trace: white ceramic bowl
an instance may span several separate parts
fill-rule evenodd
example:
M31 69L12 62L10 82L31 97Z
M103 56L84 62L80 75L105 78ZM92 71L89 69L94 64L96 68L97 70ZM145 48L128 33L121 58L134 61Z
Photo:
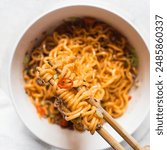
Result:
M140 125L149 111L149 52L143 40L138 32L127 21L110 10L106 8L84 5L73 5L66 7L62 7L51 12L40 18L34 23L29 27L20 40L12 56L10 71L9 84L14 104L17 111L20 117L27 127L33 133L42 140L49 144L53 145L59 148L66 149L80 150L79 149L87 150L104 149L110 146L96 133L92 136L89 132L79 133L79 132L61 128L57 125L48 124L47 120L43 119L39 119L37 115L34 107L31 103L23 88L24 83L22 74L23 66L22 64L25 52L28 50L31 50L34 45L39 42L42 37L42 32L46 31L50 32L63 20L69 17L74 16L89 16L94 17L114 26L118 30L122 33L128 38L130 42L135 48L139 57L140 64L139 65L139 74L138 78L141 82L141 86L136 90L132 90L131 93L133 99L130 103L128 109L124 115L117 120L131 135ZM122 140L113 130L108 124L103 125L110 133L114 137L121 143Z

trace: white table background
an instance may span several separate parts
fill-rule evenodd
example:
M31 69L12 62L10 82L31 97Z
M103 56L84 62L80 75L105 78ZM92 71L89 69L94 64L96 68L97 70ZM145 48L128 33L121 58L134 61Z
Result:
M49 10L53 10L54 6L56 6L64 0L57 0L0 0L0 150L55 150L57 149L42 142L38 138L33 136L20 120L12 106L10 100L8 88L8 78L9 62L10 56L16 45L18 39L28 25L37 18ZM134 25L139 29L147 43L149 46L149 0L103 0L104 2L108 2L108 5L115 6L124 11L123 15L129 18ZM135 132L133 136L143 145L148 145L150 136L149 133L149 116L148 116L137 132ZM91 0L84 0L84 2L88 2ZM128 150L127 144L123 143L127 148ZM73 0L65 0L68 2Z

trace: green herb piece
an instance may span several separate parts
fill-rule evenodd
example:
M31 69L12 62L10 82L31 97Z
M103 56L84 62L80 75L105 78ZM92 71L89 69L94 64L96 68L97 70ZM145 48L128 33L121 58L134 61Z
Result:
M23 62L23 63L25 66L29 63L30 59L30 56L29 55L25 55Z
M71 17L70 16L69 21L74 22L78 21L80 19L77 17Z
M129 52L128 54L127 52L127 57L128 57L133 67L137 68L139 66L139 62L137 54L135 49L133 48L131 48Z
M78 124L81 123L81 118L79 117L75 119L74 118L74 122Z
M56 115L52 114L51 113L50 118L55 118L55 116Z
M77 91L80 91L81 89L81 87L77 87Z
M55 80L59 77L58 76L56 73L53 77L54 81Z

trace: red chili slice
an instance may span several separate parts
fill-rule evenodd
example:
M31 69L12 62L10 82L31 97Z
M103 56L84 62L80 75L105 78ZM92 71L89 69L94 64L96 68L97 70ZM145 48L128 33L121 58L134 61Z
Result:
M59 88L70 89L73 87L73 81L71 79L67 78L63 78L59 80L57 84Z
M45 114L45 112L43 108L39 106L36 106L36 108L39 115L40 113L40 116L44 116Z
M64 119L63 118L60 122L60 125L63 127L67 127L68 126L68 122Z
M83 19L85 24L88 25L92 26L92 24L93 26L96 20L94 18L88 17L84 17Z
M132 96L129 96L128 98L129 102L132 98Z

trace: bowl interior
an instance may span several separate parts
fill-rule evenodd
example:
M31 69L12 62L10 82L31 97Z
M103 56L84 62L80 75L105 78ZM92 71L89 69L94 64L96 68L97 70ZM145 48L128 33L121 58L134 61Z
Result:
M121 32L121 33L127 37L130 42L135 48L137 52L139 59L139 73L138 78L141 82L141 86L139 88L131 90L131 94L133 98L132 101L130 101L128 109L125 114L121 117L116 120L131 134L137 129L144 119L149 109L149 53L147 48L144 42L138 32L128 23L123 19L117 15L105 9L89 6L70 6L68 7L60 8L42 17L37 21L31 25L31 26L24 34L18 44L13 56L11 64L10 77L10 87L15 106L18 113L25 124L34 134L42 140L50 144L60 148L67 149L82 149L86 150L103 149L110 147L96 132L93 136L89 132L79 133L79 132L61 128L57 125L48 124L47 120L43 119L39 119L34 108L24 90L24 82L22 74L23 67L22 63L26 51L31 50L33 46L40 42L43 37L43 31L52 32L58 24L59 24L65 19L72 16L89 16L94 17L103 21L111 25ZM122 140L109 125L105 124L104 126L120 143Z

